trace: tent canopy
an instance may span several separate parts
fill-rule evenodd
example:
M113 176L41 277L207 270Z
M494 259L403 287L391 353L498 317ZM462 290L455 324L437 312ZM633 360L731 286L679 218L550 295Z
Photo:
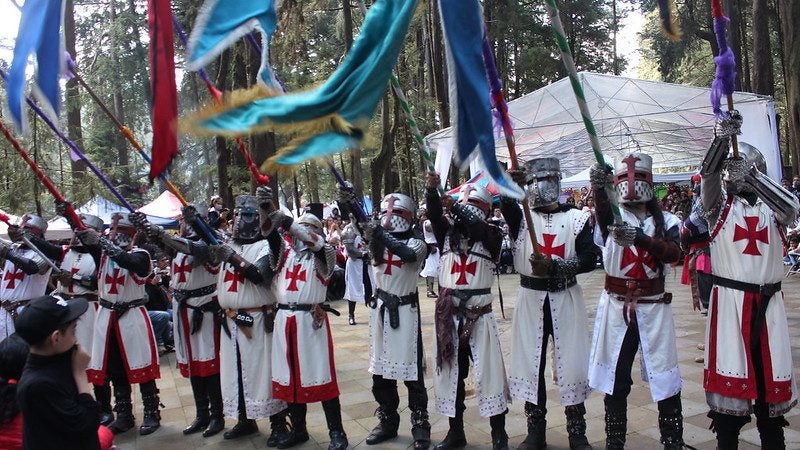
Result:
M149 215L164 217L172 219L176 219L182 215L182 204L178 198L174 194L169 191L164 191L154 200L138 209L139 211Z
M712 141L715 121L709 98L711 89L582 72L577 75L584 90L589 109L597 130L601 148L607 161L637 150L653 156L654 171L664 173L692 172L697 169ZM564 177L575 175L595 162L591 147L569 80L565 78L508 103L509 112L514 128L517 154L521 162L540 157L555 157L559 159ZM734 96L735 105L744 118L740 140L757 147L766 157L769 176L778 179L781 171L774 106L771 97L736 92ZM426 136L426 141L433 151L446 151L453 147L452 129L447 128ZM496 152L499 160L507 161L509 157L504 137L496 135Z

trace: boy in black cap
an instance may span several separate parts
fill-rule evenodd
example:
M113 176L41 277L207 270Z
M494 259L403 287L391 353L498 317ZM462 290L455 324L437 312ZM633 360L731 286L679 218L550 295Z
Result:
M89 308L86 299L74 299L68 302L60 298L49 296L43 296L32 300L19 316L16 323L17 332L30 346L30 354L18 386L17 397L23 416L23 448L28 449L99 449L98 431L99 421L99 407L92 395L92 389L85 372L90 359L89 354L77 344L76 335L77 319Z

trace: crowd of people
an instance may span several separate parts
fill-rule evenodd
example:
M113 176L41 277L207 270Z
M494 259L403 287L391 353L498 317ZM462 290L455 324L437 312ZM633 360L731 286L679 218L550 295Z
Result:
M197 412L182 433L211 437L226 429L226 417L236 421L222 436L233 440L258 432L257 419L269 418L268 446L286 449L308 442L307 404L321 402L330 438L328 450L344 450L350 445L343 423L329 314L338 314L327 301L341 297L349 301L349 324L356 325L356 304L366 303L369 328L369 366L378 419L365 444L378 445L400 434L398 380L407 388L414 449L430 448L430 410L449 418L447 436L433 448L445 450L467 446L464 422L467 376L473 374L478 414L489 421L493 450L509 448L506 415L512 398L524 401L527 434L519 449L546 448L547 378L555 381L571 449L589 450L585 402L592 389L604 393L605 449L625 448L632 365L638 352L657 410L661 445L668 450L684 448L681 382L670 293L665 290L665 274L686 254L684 281L691 286L693 301L709 310L704 359L704 387L719 449L737 449L739 431L754 413L763 448L784 449L784 415L798 402L782 292L784 233L797 220L798 204L788 189L766 179L763 156L754 148L740 144L739 157L711 153L687 190L670 186L661 202L655 196L650 155L634 152L610 165L593 165L590 187L563 195L559 160L539 157L508 173L527 192L529 209L504 196L497 203L487 188L467 182L455 196L439 195L440 175L427 173L423 206L399 191L384 197L372 218L362 212L351 187L340 188L337 213L325 220L321 204L312 204L296 219L279 210L271 188L260 186L254 195L239 195L230 210L216 197L209 208L185 207L177 235L150 223L143 213L116 213L109 224L86 213L74 218L67 203L56 204L75 230L73 241L64 246L45 241L46 221L28 213L0 245L3 274L0 283L0 444L5 448L109 448L114 436L136 427L131 385L139 384L142 412L138 433L146 436L160 428L159 353L174 350L180 375L189 378ZM495 275L510 270L520 278L509 348L502 349L493 307ZM588 314L577 276L595 269L600 258L605 274L593 331L585 326ZM424 277L427 298L435 299L435 338L423 343L418 278ZM424 374L424 347L430 348L434 398L429 403ZM730 134L719 133L711 150L727 152ZM552 342L553 377L546 375L548 345ZM737 129L735 118L725 129Z

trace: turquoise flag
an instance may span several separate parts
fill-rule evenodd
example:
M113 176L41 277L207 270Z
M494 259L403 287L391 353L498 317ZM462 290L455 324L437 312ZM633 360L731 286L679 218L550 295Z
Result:
M282 149L265 163L266 168L279 170L312 159L353 148L359 145L380 99L385 91L417 4L417 0L379 0L369 10L360 33L346 58L333 74L320 86L312 90L281 95L277 90L258 87L245 91L235 92L227 96L223 104L210 107L189 118L184 125L189 132L217 135L238 135L267 130L292 134L294 138L287 147Z

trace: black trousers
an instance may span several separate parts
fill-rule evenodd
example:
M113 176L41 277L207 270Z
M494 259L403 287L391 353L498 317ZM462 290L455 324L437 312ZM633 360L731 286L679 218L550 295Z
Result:
M549 295L547 295L544 301L542 315L543 313L542 347L539 362L539 371L538 376L539 378L537 394L537 405L544 407L546 404L546 398L545 375L547 348L548 338L554 336L553 331L552 317L550 305Z
M113 385L115 392L123 392L131 390L131 386L123 360L119 343L120 338L118 334L115 326L110 326L110 336L108 337L107 362L107 376ZM139 384L140 393L143 395L153 394L157 393L157 389L155 380L150 381Z
M417 330L417 379L403 381L409 393L408 404L409 408L413 411L420 410L427 410L428 397L424 381L422 354L423 356L421 329L418 325ZM392 379L388 379L380 375L372 374L373 383L372 390L375 400L386 409L390 411L396 411L399 406L399 397L397 385L397 380ZM420 312L417 306L418 324ZM399 326L405 326L402 322Z

